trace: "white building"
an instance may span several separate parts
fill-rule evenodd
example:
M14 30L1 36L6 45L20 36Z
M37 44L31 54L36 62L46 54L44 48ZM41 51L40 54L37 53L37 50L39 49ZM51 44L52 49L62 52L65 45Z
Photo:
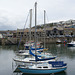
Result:
M3 38L3 36L4 35L0 34L0 38Z

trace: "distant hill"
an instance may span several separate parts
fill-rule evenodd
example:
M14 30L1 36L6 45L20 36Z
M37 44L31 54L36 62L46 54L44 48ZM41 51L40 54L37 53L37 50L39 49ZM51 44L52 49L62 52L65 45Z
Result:
M49 23L45 24L45 26L46 28L51 27L63 27L71 25L69 26L74 25L75 25L75 20L69 19L71 20L63 21L55 22L53 23ZM39 24L41 25L37 25L36 27L37 29L41 29L39 28L43 29L44 28L44 24ZM32 27L32 28L36 28L35 27L36 26Z

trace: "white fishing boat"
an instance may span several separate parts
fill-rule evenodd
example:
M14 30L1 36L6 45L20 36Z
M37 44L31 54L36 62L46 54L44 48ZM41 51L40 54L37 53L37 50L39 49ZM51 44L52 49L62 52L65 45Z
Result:
M14 52L17 54L15 55L22 56L29 56L29 51L27 50L21 50Z
M35 50L34 51L33 50L29 50L29 57L27 57L26 58L24 57L24 58L22 58L21 57L19 58L19 57L16 57L12 59L17 62L24 62L24 63L35 63L37 61L35 60L35 56L36 56L35 54ZM49 53L46 53L45 54L37 51L37 55L39 59L43 58L45 61L42 61L40 60L41 62L56 61L58 59L56 56L53 56L52 54ZM40 62L38 61L38 63ZM33 52L32 51L33 51Z
M36 57L27 57L25 58L17 58L13 59L14 61L20 63L18 62L25 63L36 63L36 61L35 58ZM50 61L56 61L58 59L56 57L52 57L52 55L49 59L48 57L46 61L46 57L45 59L44 57L45 61L41 61L41 60L37 62L38 63L42 63ZM38 58L41 59L41 57Z
M25 43L24 46L25 49L28 50L30 49L30 45L33 49L34 47L35 49L35 45L34 41L29 41ZM40 48L44 46L41 45L42 42L37 42L37 47L36 48Z
M75 47L75 41L72 40L70 43L67 43L68 47Z
M56 42L57 44L61 44L63 42L59 39L57 39Z
M24 44L24 48L28 50L31 48L29 47L34 45L34 41L29 41Z

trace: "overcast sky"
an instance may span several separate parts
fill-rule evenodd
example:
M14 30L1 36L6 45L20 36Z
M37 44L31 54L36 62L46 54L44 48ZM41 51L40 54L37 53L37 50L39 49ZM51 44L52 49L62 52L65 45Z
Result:
M20 28L18 29L24 28L25 23L27 15L28 15L29 10L34 8L34 3L37 1L38 12L37 19L37 21L38 19L37 24L43 24L43 11L46 10L46 20L47 24L49 22L54 22L66 20L73 19L75 20L75 0L4 0L0 0L0 30L14 30L18 28ZM30 23L28 23L26 27L28 27L28 24Z

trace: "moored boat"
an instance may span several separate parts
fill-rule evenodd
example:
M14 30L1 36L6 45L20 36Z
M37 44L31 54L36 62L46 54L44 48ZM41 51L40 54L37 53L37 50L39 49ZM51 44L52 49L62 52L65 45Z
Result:
M75 41L72 40L69 44L68 42L67 45L69 47L75 47Z
M56 40L57 45L58 44L62 44L62 42L59 38L58 40Z
M46 58L40 58L39 54L38 56L36 50L36 36L35 38L35 54L32 53L30 49L30 55L31 53L34 57L35 55L35 62L36 60L35 65L33 62L32 65L19 65L18 69L24 73L31 74L47 74L60 72L66 70L67 66L66 62L65 64L64 61L47 61L51 59ZM36 35L36 9L37 3L35 3L35 37ZM44 62L42 63L36 63L38 62ZM46 61L48 62L45 62Z
M38 64L36 66L36 64L29 66L31 65L27 66L23 66L21 65L18 67L20 70L21 71L24 73L31 74L47 74L60 72L66 70L67 66L67 64L65 63L62 62L64 61L55 61L53 62L53 61L48 63Z

